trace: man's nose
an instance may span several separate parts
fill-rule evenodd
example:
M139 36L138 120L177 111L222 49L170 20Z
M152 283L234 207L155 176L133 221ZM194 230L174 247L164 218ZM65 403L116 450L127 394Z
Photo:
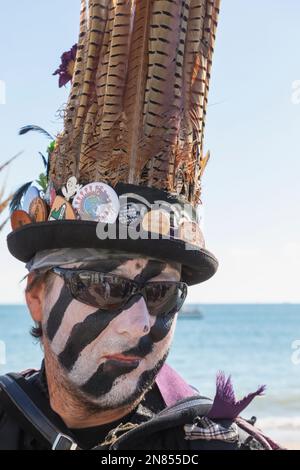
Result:
M151 318L149 314L145 300L141 295L132 306L125 310L118 316L116 324L116 329L119 334L127 334L127 335L135 338L139 338L149 333L151 326Z

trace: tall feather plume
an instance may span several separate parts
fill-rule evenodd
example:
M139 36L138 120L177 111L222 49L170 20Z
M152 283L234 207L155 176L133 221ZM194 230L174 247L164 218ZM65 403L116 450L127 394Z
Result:
M133 19L133 27L130 55L128 59L128 66L127 85L124 100L124 111L122 117L122 132L120 140L124 147L123 151L127 161L126 167L124 166L126 173L125 177L129 183L135 183L135 170L137 166L138 159L139 145L142 140L141 127L141 121L144 107L145 93L148 65L148 57L150 16L152 9L152 3L148 1L143 2L136 2L135 15Z
M180 192L187 201L197 203L200 197L200 179L209 157L203 155L203 134L212 59L220 0L89 0L87 9L86 1L82 0L79 41L71 91L66 111L64 131L59 137L51 161L50 175L57 187L64 185L69 176L74 175L83 183L93 181L104 181L114 186L118 181L152 186L172 192Z
M209 153L204 156L203 151L203 143L205 122L208 100L208 96L212 64L212 56L213 56L220 5L220 0L208 0L206 3L206 8L203 27L203 32L199 54L199 60L200 66L192 91L196 102L194 108L193 116L195 116L195 121L201 124L197 130L196 151L194 178L193 198L195 203L199 202L200 198L201 190L200 180L205 168L210 157ZM197 106L197 95L200 90L200 106Z
M184 181L183 194L188 196L191 191L190 185L193 185L195 169L197 157L200 153L199 142L199 136L201 139L202 122L203 118L202 114L201 105L202 96L201 91L201 77L199 79L201 59L201 41L202 41L207 2L200 0L191 0L189 7L189 18L186 39L184 65L184 81L183 88L184 104L183 117L181 125L181 130L179 134L179 146L181 150L177 152L175 165L176 175L182 176ZM194 87L199 86L198 93Z
M94 178L115 184L118 180L120 167L124 169L128 166L128 160L121 141L123 108L123 103L126 85L128 81L127 77L130 54L129 48L132 42L131 38L135 8L135 0L116 0L109 10L109 15L101 51L99 64L96 79L96 100L91 109L91 118L89 124L91 131L84 141L81 157L81 172L85 174L87 167ZM94 128L91 127L95 112L96 120Z
M159 186L163 180L168 185L170 171L173 178L174 169L175 149L176 149L183 102L181 95L182 91L182 74L189 1L179 0L166 1L162 0L154 3L149 36L149 62L148 79L146 85L145 103L143 117L143 133L146 140L142 145L140 153L142 163L145 164L151 158L150 168L147 177L149 186Z
M77 52L75 64L74 69L73 81L67 111L65 126L67 132L71 134L73 130L74 117L77 109L76 104L79 95L81 91L83 75L84 67L84 59L86 50L87 18L87 7L86 0L81 0L80 27L79 38L77 48Z

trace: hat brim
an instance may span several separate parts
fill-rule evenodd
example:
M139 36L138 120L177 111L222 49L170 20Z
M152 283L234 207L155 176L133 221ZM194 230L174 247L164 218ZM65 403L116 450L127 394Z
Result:
M190 247L194 249L187 249L186 243L181 240L163 239L145 239L139 238L135 240L130 238L122 239L121 238L115 239L108 238L103 240L97 237L96 233L97 223L92 221L74 220L60 220L26 225L10 233L7 238L8 249L12 255L22 262L27 262L31 260L37 252L54 249L69 248L99 248L115 250L131 253L136 253L150 257L166 260L178 262L182 264L182 280L191 286L206 281L214 275L218 267L218 262L214 255L204 248Z

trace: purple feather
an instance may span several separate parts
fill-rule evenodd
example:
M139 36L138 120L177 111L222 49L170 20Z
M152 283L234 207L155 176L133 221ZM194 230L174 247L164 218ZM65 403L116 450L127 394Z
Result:
M224 372L220 372L217 374L216 387L216 393L212 407L208 415L209 418L214 419L233 419L237 417L252 401L256 396L261 396L267 387L264 385L259 387L257 391L249 394L241 400L237 401L235 395L230 375L226 381L226 378Z

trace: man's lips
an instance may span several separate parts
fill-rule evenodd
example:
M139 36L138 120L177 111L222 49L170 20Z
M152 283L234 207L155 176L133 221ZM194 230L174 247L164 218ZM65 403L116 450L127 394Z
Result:
M107 355L103 357L108 360L113 360L117 361L131 364L133 363L140 362L141 360L141 358L134 356L127 356L120 354L117 354L113 355Z

